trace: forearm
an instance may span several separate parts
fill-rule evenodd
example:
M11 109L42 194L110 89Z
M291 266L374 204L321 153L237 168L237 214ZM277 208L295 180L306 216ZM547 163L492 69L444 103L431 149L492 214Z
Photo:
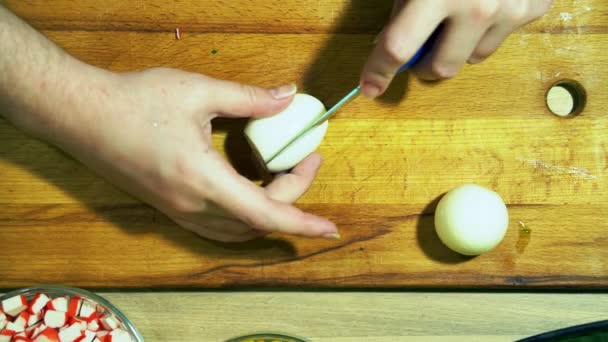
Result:
M92 92L88 79L98 77L101 70L85 64L72 57L48 39L0 5L0 86L0 114L10 121L16 126L37 137L54 143L74 125L74 116L85 114L83 110L88 93Z

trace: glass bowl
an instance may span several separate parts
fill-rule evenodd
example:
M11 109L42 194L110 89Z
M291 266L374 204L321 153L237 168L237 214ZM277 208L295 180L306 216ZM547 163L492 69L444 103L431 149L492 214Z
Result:
M78 288L62 286L47 286L40 286L24 288L6 293L0 297L0 301L14 296L23 295L27 298L29 303L37 293L45 293L50 299L63 296L68 296L72 297L77 296L90 301L100 306L106 312L110 313L119 321L120 325L119 327L129 333L133 342L144 342L144 338L127 317L116 307L104 298L91 292Z

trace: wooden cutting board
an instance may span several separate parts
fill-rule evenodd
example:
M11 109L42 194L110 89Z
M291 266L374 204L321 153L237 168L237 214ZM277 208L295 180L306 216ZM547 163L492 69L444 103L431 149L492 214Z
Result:
M608 289L608 2L602 0L580 1L555 1L553 9L541 20L519 30L486 63L468 67L454 79L431 85L401 75L384 98L374 102L361 97L344 108L330 123L329 133L319 150L326 160L312 189L297 203L300 208L335 220L343 237L339 242L279 236L239 245L208 242L180 229L160 213L119 191L61 152L26 136L0 119L0 288L56 283L86 287L194 287L201 288L262 286L281 287L342 287L549 288ZM130 70L156 66L174 67L266 87L296 80L301 91L317 96L329 107L356 84L360 69L391 6L390 1L344 0L193 1L57 0L53 2L9 0L5 4L74 55L90 63L114 70ZM494 251L470 260L444 248L433 230L433 211L438 198L452 187L472 182L497 190L509 205L510 225L506 238ZM550 86L561 79L578 80L587 91L587 104L580 116L564 119L548 112L544 98ZM214 134L214 145L225 152L240 172L248 175L253 168L238 123L223 123ZM176 41L173 29L180 27L184 38Z

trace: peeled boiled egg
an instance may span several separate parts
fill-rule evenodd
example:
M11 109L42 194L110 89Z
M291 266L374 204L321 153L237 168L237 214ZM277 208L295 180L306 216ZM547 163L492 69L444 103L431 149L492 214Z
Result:
M509 218L507 208L503 200L496 192L475 184L466 184L449 191L438 203L435 214L435 227L440 240L448 247L458 253L469 256L478 255L489 251L496 247L503 239L507 231Z
M295 141L269 162L270 158L303 129L326 111L324 105L315 97L305 94L296 94L288 107L279 113L269 117L254 119L247 124L244 133L256 155L270 172L281 172L292 168L317 149L326 134L328 126L328 120L310 130Z

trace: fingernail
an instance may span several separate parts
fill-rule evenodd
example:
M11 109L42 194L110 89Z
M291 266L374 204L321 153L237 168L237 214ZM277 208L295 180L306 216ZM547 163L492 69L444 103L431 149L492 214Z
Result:
M365 82L363 85L363 91L364 95L370 98L374 98L378 96L381 90L378 86L375 85L368 82Z
M287 98L294 95L295 94L297 90L297 86L294 84L288 84L290 85L285 85L269 90L270 94L276 99L278 100L282 99Z
M323 235L323 238L339 240L341 237L342 236L338 233L328 233Z
M480 58L475 57L471 57L468 59L468 63L471 64L477 64L481 62L483 60Z

